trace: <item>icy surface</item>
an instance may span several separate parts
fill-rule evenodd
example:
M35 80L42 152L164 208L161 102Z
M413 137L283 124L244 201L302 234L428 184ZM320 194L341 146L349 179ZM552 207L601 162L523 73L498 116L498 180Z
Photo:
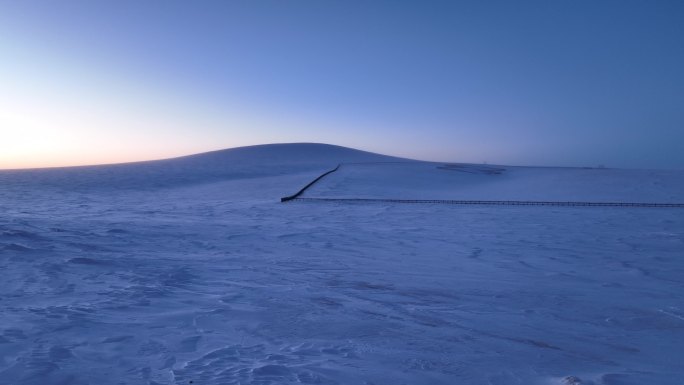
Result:
M684 217L682 209L538 207L466 207L445 205L353 204L303 202L278 203L280 197L296 191L314 177L341 162L379 162L395 160L335 147L312 145L258 147L162 162L89 168L0 172L0 384L456 384L623 385L684 383ZM630 201L670 199L679 174L659 172L646 189L613 192ZM517 176L541 199L546 197L532 174L553 179L553 169L527 169L508 174L509 182L488 182L478 191L513 191ZM394 189L355 187L376 195L401 193L401 186L421 185L438 195L441 181L398 168ZM335 194L334 184L350 175L339 173L311 192ZM620 171L606 186L634 177L643 181L643 171ZM369 167L364 175L373 181L388 180L384 171L373 178ZM338 184L338 194L357 193L349 185ZM431 167L435 164L406 163L404 167ZM550 198L563 192L548 185Z

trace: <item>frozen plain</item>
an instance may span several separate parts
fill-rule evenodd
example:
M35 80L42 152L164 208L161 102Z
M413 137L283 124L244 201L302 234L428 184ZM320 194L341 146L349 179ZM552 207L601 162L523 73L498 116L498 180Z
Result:
M321 180L305 196L424 199L472 199L589 200L673 202L684 195L684 172L508 167L453 165L413 162L326 145L296 144L249 147L162 161L126 165L0 172L0 384L462 384L617 385L684 384L684 209L638 208L466 206L423 204L298 202L280 203L278 198L293 193L321 173L343 162L339 171Z

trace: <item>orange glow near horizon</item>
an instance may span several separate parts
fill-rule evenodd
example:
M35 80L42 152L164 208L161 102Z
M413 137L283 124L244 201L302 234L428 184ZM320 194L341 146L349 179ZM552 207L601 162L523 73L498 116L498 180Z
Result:
M127 122L121 117L115 121L107 116L97 119L89 118L86 113L81 119L76 113L70 116L65 112L55 113L44 106L40 114L36 113L37 107L30 109L15 103L11 109L0 111L0 128L2 128L0 144L0 169L20 169L76 166L121 163L169 158L211 150L207 144L198 140L192 141L177 133L173 135L154 135L155 129L151 135L137 125L129 124L126 130L114 130L113 125L125 127ZM152 126L150 119L137 123ZM88 129L84 126L97 128Z
M24 157L17 157L10 159L0 155L0 170L13 170L26 169L47 168L72 167L125 163L164 159L187 155L187 153L172 152L146 153L138 153L116 154L110 153L91 156L85 156L82 154L58 154L30 156Z

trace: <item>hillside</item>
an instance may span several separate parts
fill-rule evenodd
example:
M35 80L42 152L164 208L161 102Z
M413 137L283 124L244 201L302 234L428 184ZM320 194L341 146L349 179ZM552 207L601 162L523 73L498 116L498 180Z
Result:
M298 174L306 174L299 183L303 183L307 178L343 162L362 162L395 161L401 159L328 144L302 143L274 144L241 147L163 160L106 165L20 170L0 170L0 183L7 189L19 188L78 191L122 189L127 190L144 190L173 187L179 187L223 181Z

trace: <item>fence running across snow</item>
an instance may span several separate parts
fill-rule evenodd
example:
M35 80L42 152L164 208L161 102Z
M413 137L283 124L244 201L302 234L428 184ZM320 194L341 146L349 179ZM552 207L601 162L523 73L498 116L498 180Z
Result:
M400 199L364 198L331 198L297 197L288 200L319 202L361 203L384 202L392 203L427 204L477 205L499 205L522 206L572 206L595 207L647 207L670 208L684 208L684 203L656 203L634 202L584 202L562 201L513 201L509 200L505 201L467 200L428 200L412 199L414 200Z
M290 196L285 197L281 198L281 202L286 202L291 200L296 199L308 189L321 179L327 175L338 170L340 166L340 164L338 164L335 168L319 176L296 193Z
M684 208L684 203L663 203L641 202L594 202L572 201L529 201L507 200L454 200L432 199L400 199L378 198L340 198L300 197L304 192L324 177L336 171L340 168L341 164L338 164L335 168L319 176L293 195L281 198L281 202L286 202L295 200L299 201L322 202L357 203L368 203L379 202L394 203L417 204L440 204L463 205L495 205L518 206L560 206L591 207L639 207L662 208Z

